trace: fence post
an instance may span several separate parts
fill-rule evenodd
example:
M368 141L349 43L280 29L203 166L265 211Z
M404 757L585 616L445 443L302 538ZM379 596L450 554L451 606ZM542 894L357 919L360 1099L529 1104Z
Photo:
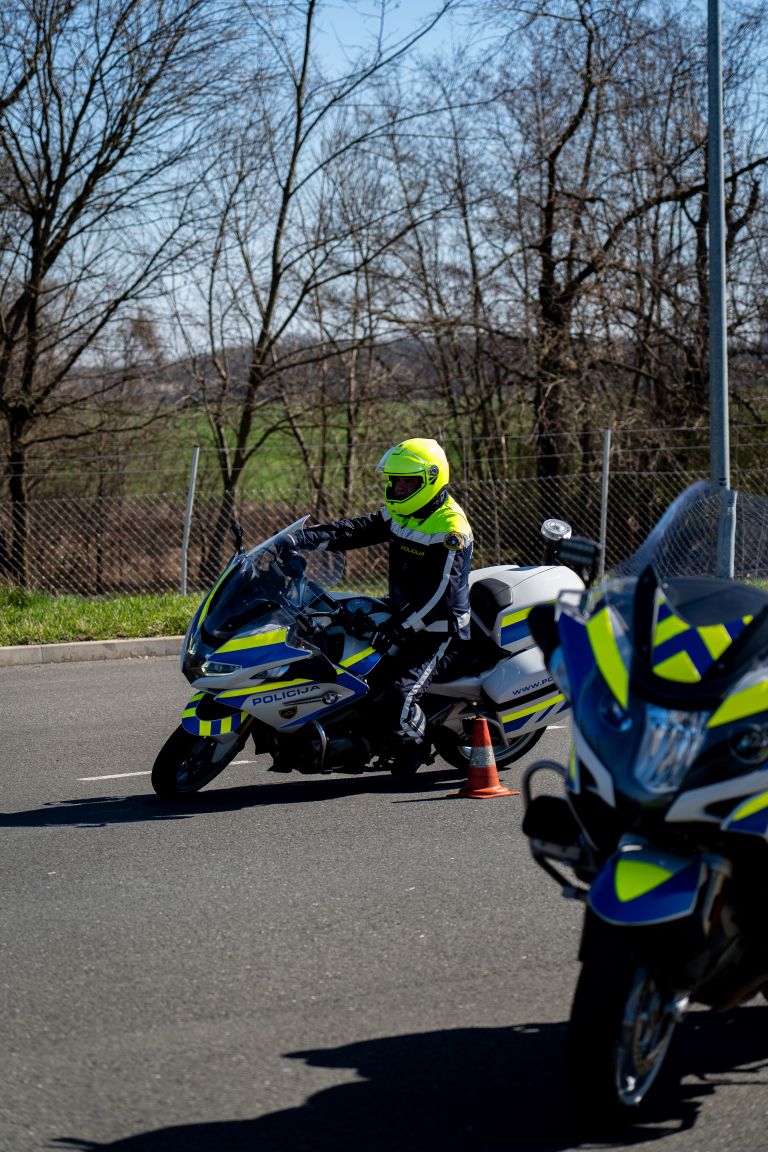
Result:
M191 524L195 493L197 472L200 450L199 445L194 445L192 453L192 459L188 487L183 533L181 563L181 576L180 591L183 596L187 596L188 568L188 555Z
M600 556L598 574L598 580L602 581L605 569L605 559L607 539L607 516L609 468L611 441L611 428L604 429L602 473L600 507Z

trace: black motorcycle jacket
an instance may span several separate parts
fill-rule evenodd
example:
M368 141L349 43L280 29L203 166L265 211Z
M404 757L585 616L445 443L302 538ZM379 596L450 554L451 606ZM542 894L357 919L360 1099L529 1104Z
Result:
M470 634L469 585L473 546L472 530L462 509L444 489L435 499L410 517L397 517L384 508L368 514L309 527L295 534L297 548L325 548L331 551L342 551L387 542L389 546L388 597L389 605L400 625L407 630L446 633L467 640Z

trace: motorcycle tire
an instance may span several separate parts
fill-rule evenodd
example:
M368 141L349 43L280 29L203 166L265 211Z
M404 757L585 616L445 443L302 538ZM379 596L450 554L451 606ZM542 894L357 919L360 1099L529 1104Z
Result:
M165 799L175 798L197 792L222 772L244 745L246 735L236 732L231 740L225 741L190 734L180 725L166 741L157 757L152 770L151 783L156 794Z
M434 733L434 742L438 754L465 777L468 773L472 749L472 738L471 733L458 734L448 729L440 728ZM498 770L504 770L528 753L538 742L546 731L543 727L527 733L504 745L499 734L493 727L489 725L489 730L495 763Z
M573 1001L566 1043L566 1083L570 1117L581 1127L598 1128L624 1124L633 1119L658 1081L680 1013L676 996L662 972L638 961L635 948L624 930L601 925L599 931L587 934L582 949L582 966Z

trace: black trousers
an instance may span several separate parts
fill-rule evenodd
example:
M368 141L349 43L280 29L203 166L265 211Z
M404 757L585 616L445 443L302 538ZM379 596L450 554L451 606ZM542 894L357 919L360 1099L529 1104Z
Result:
M419 702L429 687L438 664L444 656L451 639L446 633L420 632L408 637L396 654L386 656L377 667L371 681L375 703L371 709L376 725L388 735L404 740L422 740L427 720Z

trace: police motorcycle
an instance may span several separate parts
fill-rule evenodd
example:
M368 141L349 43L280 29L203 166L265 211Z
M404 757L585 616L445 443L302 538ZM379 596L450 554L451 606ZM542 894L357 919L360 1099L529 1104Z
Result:
M239 526L233 526L237 550L189 624L181 656L181 670L194 690L179 725L159 752L150 777L156 794L168 798L196 792L218 776L252 737L257 752L272 755L272 770L308 773L390 771L395 775L411 773L398 763L397 753L376 730L377 669L384 657L371 643L390 617L385 601L373 595L331 591L341 579L345 562L344 552L312 551L296 566L296 554L286 553L286 545L310 518L305 517L246 552ZM528 630L527 617L534 603L554 600L561 591L585 588L579 574L556 562L558 546L572 531L564 521L550 520L541 528L547 542L546 564L529 567L497 565L470 573L471 637L460 666L447 670L447 678L436 677L422 702L431 738L423 762L432 763L438 754L465 775L470 762L473 720L480 715L488 720L498 769L506 768L532 748L548 726L560 718L568 705L546 669Z
M768 918L765 911L768 860L768 502L699 483L678 497L639 550L602 583L581 594L565 592L554 606L539 606L530 614L531 631L544 652L547 667L572 707L572 743L568 765L541 760L528 767L522 782L525 810L523 825L534 859L561 886L563 895L585 903L579 955L580 965L566 1039L566 1086L574 1120L594 1127L607 1120L622 1123L635 1117L659 1079L675 1031L693 1002L719 1011L743 1004L768 986ZM592 545L592 574L599 550Z

